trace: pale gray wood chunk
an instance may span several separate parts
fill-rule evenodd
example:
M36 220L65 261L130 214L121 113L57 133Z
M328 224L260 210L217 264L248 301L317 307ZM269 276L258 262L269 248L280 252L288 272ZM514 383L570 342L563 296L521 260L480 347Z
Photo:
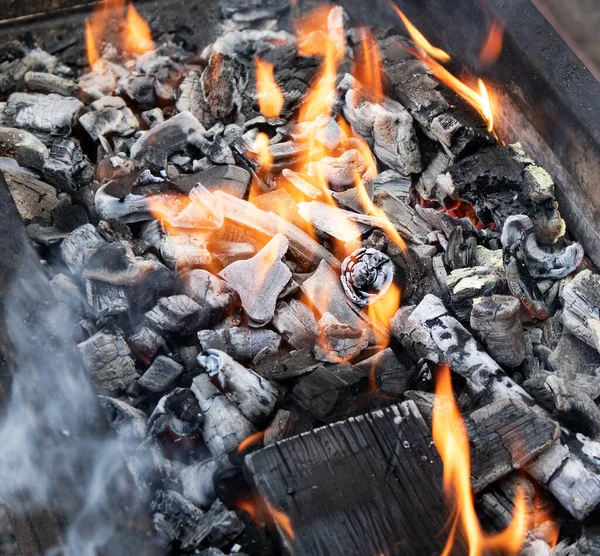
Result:
M230 355L235 359L239 361L250 361L256 357L264 348L278 350L281 343L281 338L275 331L260 328L236 327L225 326L220 328L203 330L198 332L198 339L203 350L212 349L218 349Z
M272 322L275 328L286 340L294 349L300 349L306 346L313 346L317 333L317 325L315 317L310 308L304 303L295 299L291 299L287 301L282 301L278 303Z
M164 356L158 356L149 368L137 382L146 389L156 393L165 391L172 386L183 371L183 366L169 358Z
M50 222L52 211L62 203L57 196L57 192L56 188L38 179L26 175L22 173L12 172L4 172L4 174L7 184L20 216L24 220L32 220L36 218L41 218Z
M563 288L563 297L564 307L562 321L568 330L580 339L600 351L600 276L593 274L588 270L583 270Z
M242 261L236 261L218 273L240 297L243 309L251 320L261 325L268 323L273 317L278 297L292 277L291 271L281 260L289 248L289 242L286 237L278 233L263 249L250 259Z
M149 327L163 333L168 332L179 333L183 335L191 334L203 325L206 315L197 303L185 295L175 295L173 296L161 298L155 307L146 313L144 317L144 324Z
M82 126L93 140L97 141L102 137L113 134L126 137L134 134L139 129L139 122L129 107L121 97L103 97L91 103L91 110L82 116L79 120Z
M62 242L60 248L61 254L63 259L67 264L72 273L77 276L83 269L84 259L86 253L88 249L97 249L107 244L106 240L102 236L92 224L86 224L71 232Z
M21 167L32 168L40 171L42 170L49 156L49 151L45 145L36 137L32 134L24 130L7 127L0 127L0 156L14 158Z

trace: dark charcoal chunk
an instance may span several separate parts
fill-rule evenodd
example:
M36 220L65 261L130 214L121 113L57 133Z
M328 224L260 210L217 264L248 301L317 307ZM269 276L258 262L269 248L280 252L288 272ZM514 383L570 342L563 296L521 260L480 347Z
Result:
M169 358L164 356L158 356L150 367L138 381L141 386L152 392L161 392L167 390L177 379L183 371L183 366Z

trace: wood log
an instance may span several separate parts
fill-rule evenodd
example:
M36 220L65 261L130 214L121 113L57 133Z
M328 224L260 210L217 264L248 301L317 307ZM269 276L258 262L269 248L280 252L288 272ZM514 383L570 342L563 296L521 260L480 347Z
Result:
M432 443L429 431L413 402L407 402L333 424L275 444L247 456L245 462L247 475L262 499L278 512L287 517L294 532L294 539L290 538L281 520L276 519L274 524L284 551L291 554L342 556L350 554L438 554L446 543L445 535L440 535L447 517L442 488L442 465ZM462 555L468 552L460 532L455 541L453 554Z

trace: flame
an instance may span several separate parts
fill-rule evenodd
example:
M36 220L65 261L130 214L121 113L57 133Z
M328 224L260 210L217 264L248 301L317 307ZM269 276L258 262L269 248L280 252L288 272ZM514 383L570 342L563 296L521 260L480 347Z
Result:
M498 21L494 21L491 26L485 43L482 48L479 58L481 62L488 64L496 62L500 55L503 47L504 31L503 25Z
M124 50L130 54L139 55L143 54L154 49L154 43L152 39L150 27L131 3L128 6L125 30L124 45Z
M408 19L402 11L393 2L389 2L391 6L402 21L413 42L422 50L431 57L442 62L447 62L451 60L451 57L444 51L432 45L422 34Z
M262 521L261 516L261 508L269 514L273 521L291 541L295 541L295 533L293 529L290 517L288 515L272 506L267 500L263 498L258 502L252 498L243 498L234 502L235 507L248 513L256 524L261 525Z
M445 364L441 369L437 381L432 420L432 436L443 463L443 482L446 493L453 502L456 512L451 530L442 556L449 556L452 552L457 527L460 523L468 541L469 549L469 556L482 556L484 551L488 549L503 551L508 554L517 554L522 546L529 528L529 518L523 489L519 488L514 503L514 511L511 523L504 531L494 535L486 534L482 529L475 511L474 498L471 488L471 475L469 442L465 426L454 398L449 367Z
M265 437L267 430L263 431L260 431L251 435L243 440L239 445L237 449L237 454L242 453L249 447L262 441Z
M371 31L365 28L360 28L359 32L361 41L361 47L354 63L352 74L360 83L369 89L373 101L379 103L383 101L383 90L381 68L382 60L377 45L376 41Z
M265 133L261 132L256 135L254 145L254 149L256 153L256 160L258 164L260 175L266 176L269 172L273 164L273 158L269 146L269 136Z
M95 67L97 63L101 61L100 46L103 42L119 42L126 53L133 55L140 55L154 48L149 26L130 2L125 13L125 0L106 0L102 3L98 3L93 12L91 18L86 19L85 28L85 37L87 58L91 68ZM118 31L118 26L114 23L126 20L121 35Z
M284 98L282 93L275 81L274 76L273 65L256 57L256 75L257 97L260 110L263 115L267 118L278 118L281 110L284 104Z

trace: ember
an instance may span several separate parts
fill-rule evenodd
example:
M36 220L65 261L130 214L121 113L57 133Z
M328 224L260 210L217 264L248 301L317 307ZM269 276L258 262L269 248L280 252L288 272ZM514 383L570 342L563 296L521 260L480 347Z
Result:
M458 78L446 68L451 55L431 43L395 4L397 29L368 29L337 5L322 5L306 14L299 4L276 0L222 1L218 39L196 52L158 17L147 20L126 0L107 0L85 21L85 62L47 53L30 40L0 48L0 202L6 185L50 281L58 323L78 362L82 380L91 382L122 449L123 479L144 503L136 511L148 523L142 534L166 554L409 554L566 554L577 545L576 532L600 510L600 384L600 282L579 244L568 239L550 175L517 144L505 145L494 136L495 102L482 79ZM478 58L489 67L502 55L503 26L494 20ZM76 512L56 520L56 551L67 551ZM121 505L93 510L91 524L112 512L127 531ZM46 338L31 310L25 320L37 342ZM0 326L0 347L14 335L9 321ZM47 462L34 451L34 474L45 474ZM77 554L106 549L96 538ZM97 477L86 489L101 492L105 483ZM91 478L111 472L91 467ZM125 544L119 554L137 553Z

